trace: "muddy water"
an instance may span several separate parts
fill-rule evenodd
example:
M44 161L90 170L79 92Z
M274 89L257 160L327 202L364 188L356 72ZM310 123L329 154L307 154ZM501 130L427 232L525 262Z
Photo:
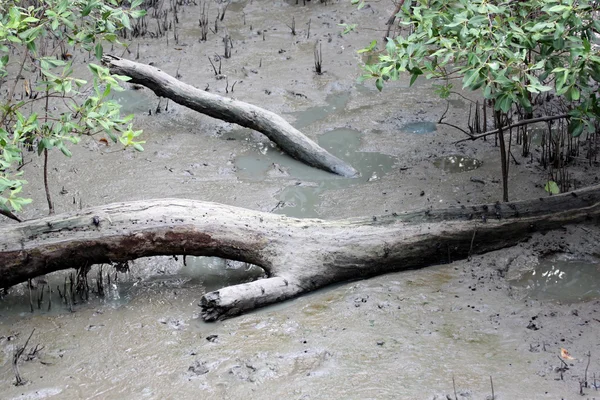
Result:
M561 255L544 259L532 270L523 275L515 284L526 289L527 296L534 299L567 303L574 303L596 299L600 297L600 265L596 259L579 259L566 255Z
M316 217L320 216L317 211L321 196L324 192L348 187L355 185L364 185L379 179L391 171L397 159L392 156L375 152L359 152L362 133L349 129L335 129L319 136L318 143L333 154L350 163L360 174L360 178L345 178L309 167L291 158L277 149L273 145L260 143L252 150L236 159L237 174L241 180L258 181L278 177L294 183L284 188L276 197L279 201L272 211L294 217ZM311 115L313 110L308 110Z
M460 155L448 155L450 156L445 156L435 159L434 164L436 167L441 169L446 172L455 173L470 171L474 170L480 167L482 163L478 160L473 158L467 157Z
M339 285L231 320L209 324L200 321L198 303L204 292L262 276L262 270L214 259L153 258L137 261L107 289L107 297L76 304L73 313L53 295L53 309L29 311L29 294L22 286L0 301L0 382L3 398L112 399L142 398L271 399L439 399L454 396L453 377L458 398L484 398L491 395L489 376L493 376L496 398L517 399L573 398L578 391L585 351L598 352L594 302L576 304L577 311L554 304L550 311L539 301L517 297L497 272L524 255L535 257L534 249L519 248L442 266ZM355 51L369 44L375 32L367 28L342 36L338 23L355 23L367 27L382 27L394 6L373 2L358 12L348 1L327 5L308 1L306 8L291 1L233 1L218 35L210 34L208 42L198 42L200 7L188 6L181 14L180 43L167 46L165 38L140 40L140 62L151 62L172 75L178 70L184 81L200 88L257 104L282 115L310 137L360 170L360 178L350 180L310 169L281 154L262 135L191 112L170 102L160 101L147 90L125 92L117 96L145 130L146 153L123 152L88 139L69 160L52 156L53 195L59 212L116 201L162 197L186 197L299 216L330 218L370 215L463 202L496 201L500 192L495 147L486 143L455 149L450 145L462 135L441 125L420 135L406 129L407 123L437 121L446 107L424 80L409 88L408 79L393 83L381 94L371 84L356 84L361 58ZM435 168L434 159L451 153L486 161L477 171L478 182ZM600 236L581 230L538 237L540 248L576 248L589 240L588 253ZM14 387L10 360L14 350L36 328L31 343L45 346L38 356L19 364L27 386ZM29 189L35 202L28 217L45 215L37 158L28 156ZM206 58L223 53L223 29L235 38L232 59L222 59L224 79L216 79ZM518 167L511 167L511 177L523 198L545 195ZM564 380L558 380L556 350L565 345L577 358ZM469 106L455 99L447 121L457 124L464 123ZM313 49L318 39L324 48L324 75L314 74ZM537 330L526 328L534 316L545 325ZM298 32L294 37L287 26L294 15ZM593 358L589 370L600 372L597 358Z

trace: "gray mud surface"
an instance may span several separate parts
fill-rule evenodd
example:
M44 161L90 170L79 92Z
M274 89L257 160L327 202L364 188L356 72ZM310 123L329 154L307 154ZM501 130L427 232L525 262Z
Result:
M200 321L198 302L205 291L260 276L260 271L213 261L161 258L138 260L107 289L107 297L76 305L72 313L54 295L52 311L30 310L26 287L15 287L0 303L0 398L5 399L188 399L447 399L492 399L491 376L496 399L580 399L580 382L588 378L583 398L600 397L600 296L593 294L580 300L535 299L523 279L547 256L579 259L598 271L600 227L571 226L559 231L536 235L519 246L448 264L342 284L230 320L208 324ZM200 6L185 6L180 14L179 43L171 39L135 39L131 48L140 48L139 62L150 63L192 85L264 107L287 118L316 142L327 132L350 132L346 138L324 136L322 145L347 146L339 157L364 164L363 175L352 182L298 165L281 154L262 135L198 114L162 99L160 114L155 114L159 100L148 89L130 89L120 95L127 112L136 112L136 126L144 129L145 152L122 151L117 145L104 146L97 138L84 140L70 159L51 153L51 181L57 212L118 201L171 197L213 201L258 210L329 219L390 213L395 211L495 201L501 197L500 167L494 141L453 144L463 133L436 123L446 106L424 79L409 88L408 79L390 84L379 94L372 83L356 84L363 60L356 52L382 33L394 4L374 1L360 11L344 0L330 4L257 0L233 2L217 34L209 33L208 42L198 42ZM511 164L511 199L547 196L542 187L548 174L533 160L514 153L521 165ZM24 216L31 219L46 214L41 181L41 157L26 154L27 189L34 202ZM16 387L10 361L16 346L22 345L35 327L26 355L37 343L41 349L18 363L27 385ZM233 40L232 58L222 60L224 79L216 79L207 58L222 53L225 30ZM455 168L436 168L436 160L445 157L464 157L479 168L453 172ZM446 121L464 126L469 112L465 100L455 98ZM569 171L581 187L598 181L598 170L580 166ZM313 50L317 40L322 44L324 75L314 73ZM358 23L358 30L342 36L340 23ZM561 348L567 349L574 359L560 361ZM297 36L290 34L291 16L295 16ZM86 62L87 54L75 54L76 62ZM215 2L208 12L212 21L216 15ZM51 282L61 282L65 276L58 274Z

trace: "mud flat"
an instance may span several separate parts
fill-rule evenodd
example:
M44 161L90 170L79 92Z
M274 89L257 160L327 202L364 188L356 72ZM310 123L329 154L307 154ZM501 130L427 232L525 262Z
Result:
M578 397L587 369L586 397L593 397L600 382L600 350L596 335L600 326L600 301L596 294L600 228L584 225L535 236L525 244L464 261L339 285L244 316L212 324L200 322L198 302L204 291L261 276L260 270L214 260L159 258L141 260L131 265L128 273L113 275L105 298L77 304L71 313L54 292L52 310L47 312L47 299L30 314L28 290L17 286L0 303L0 383L4 399L151 398L201 398L312 399L437 399L454 398L453 378L458 399L491 398L491 375L496 399L553 399ZM53 191L57 212L117 201L164 197L193 198L302 217L339 218L421 208L495 201L501 196L497 150L491 141L452 145L462 134L436 122L446 106L425 80L409 88L408 79L388 86L381 95L370 83L356 84L362 59L355 51L371 42L374 31L360 28L382 28L394 5L376 2L359 11L348 2L320 2L251 1L233 2L222 24L233 40L232 57L221 61L225 79L216 78L207 58L223 52L222 30L199 42L199 6L188 5L180 16L179 44L164 39L135 39L132 49L140 45L140 62L153 64L191 85L259 105L282 115L304 133L357 168L362 176L352 180L309 169L281 154L263 135L195 113L175 104L160 101L147 90L130 90L119 97L145 132L145 153L129 153L88 140L70 159L51 153ZM553 259L586 262L587 295L574 298L569 264L561 265L553 283L558 292L528 290L533 270ZM517 166L511 165L511 197L517 199L542 197L546 172L526 158ZM45 214L39 158L27 154L28 194L35 200L25 216L31 218ZM30 382L20 387L13 386L12 353L36 328L29 345L44 347L27 361L20 360L21 375ZM436 166L436 159L456 157L477 161L478 168L455 171ZM447 121L459 124L466 120L469 105L455 100ZM598 180L597 169L572 170L581 187ZM314 74L313 52L316 41L322 43L324 75ZM339 23L358 23L358 30L341 36ZM568 350L574 360L559 361L561 347ZM299 34L289 33L292 15Z

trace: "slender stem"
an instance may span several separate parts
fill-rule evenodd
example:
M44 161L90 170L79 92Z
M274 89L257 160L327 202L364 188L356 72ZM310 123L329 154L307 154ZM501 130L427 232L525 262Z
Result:
M44 185L49 209L49 213L50 215L54 214L54 208L49 189L48 180L48 150L44 148Z
M501 111L495 111L496 126L498 127L498 136L500 150L501 162L502 177L503 189L503 201L508 203L508 165L507 152L504 134L503 120L503 116Z

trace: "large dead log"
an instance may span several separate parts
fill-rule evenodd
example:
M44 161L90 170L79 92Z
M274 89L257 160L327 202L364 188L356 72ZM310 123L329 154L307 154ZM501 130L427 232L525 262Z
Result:
M0 226L0 287L6 288L33 277L58 270L100 263L122 262L146 256L163 255L178 255L215 256L252 263L264 268L269 278L224 288L204 295L201 301L204 319L211 320L233 316L258 307L284 300L335 282L442 263L513 245L527 238L532 232L555 229L569 223L590 222L597 223L600 218L600 185L572 193L518 202L413 212L395 213L381 217L358 218L330 221L315 219L298 219L207 202L175 199L118 203L11 225Z
M292 126L279 115L254 105L213 94L184 83L155 67L120 58L112 55L104 55L102 59L103 64L107 66L112 74L123 75L130 77L132 83L143 85L154 91L156 95L168 98L191 109L212 117L253 129L262 133L275 143L287 154L311 166L347 177L353 177L357 175L357 171L351 166L328 152Z

